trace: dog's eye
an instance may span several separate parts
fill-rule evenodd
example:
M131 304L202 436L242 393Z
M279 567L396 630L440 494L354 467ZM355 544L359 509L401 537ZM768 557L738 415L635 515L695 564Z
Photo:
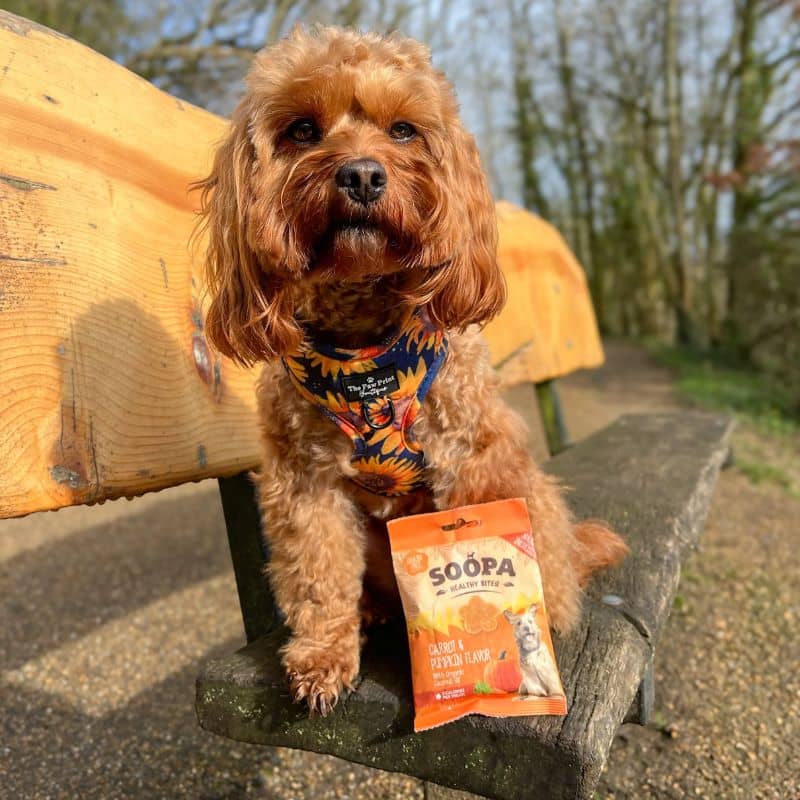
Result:
M394 140L405 142L412 140L417 135L417 131L410 123L399 121L392 124L389 130L389 134Z
M300 119L292 123L287 130L287 136L294 142L303 144L315 142L320 139L320 131L311 119Z

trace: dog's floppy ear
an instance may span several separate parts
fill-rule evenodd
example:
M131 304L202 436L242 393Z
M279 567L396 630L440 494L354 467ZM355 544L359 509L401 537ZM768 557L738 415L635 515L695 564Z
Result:
M497 262L497 228L495 207L474 139L462 126L455 114L449 123L442 156L442 169L446 172L449 239L447 246L451 254L446 264L435 273L426 286L430 297L428 308L432 320L444 327L462 329L471 323L484 324L500 311L506 301L506 282Z
M206 335L218 351L246 366L289 352L301 342L302 334L294 318L290 286L278 274L266 253L257 244L253 213L253 185L256 180L256 155L249 134L249 108L245 100L236 110L228 136L217 150L211 175L194 185L201 189L201 226L208 234L205 274L210 303L206 323ZM268 231L259 230L258 235L263 239Z

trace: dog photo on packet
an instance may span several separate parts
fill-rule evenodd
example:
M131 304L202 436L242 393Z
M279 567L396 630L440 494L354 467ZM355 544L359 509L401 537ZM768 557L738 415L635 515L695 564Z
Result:
M531 602L497 604L496 611L522 675L518 695L555 680L534 645L540 637L549 644L548 623L561 633L574 628L580 615L582 587L594 571L619 563L627 551L622 539L601 524L574 521L556 484L535 465L527 449L522 419L503 402L480 328L504 307L507 287L498 264L495 208L474 140L461 123L452 85L431 64L429 51L416 40L331 28L301 29L258 54L247 76L247 89L202 188L210 303L206 325L209 339L220 352L244 365L263 363L258 389L264 468L257 480L265 534L270 549L269 582L291 635L280 653L293 699L326 716L359 674L362 628L401 612L386 522L414 526L414 516L521 498L543 585L518 588ZM527 533L513 528L494 532L499 536ZM486 682L473 679L470 692L482 689Z

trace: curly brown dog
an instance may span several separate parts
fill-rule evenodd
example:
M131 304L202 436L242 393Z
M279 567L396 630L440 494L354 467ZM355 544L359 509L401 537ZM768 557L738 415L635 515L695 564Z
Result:
M616 535L596 524L574 524L559 490L530 460L522 421L499 399L497 379L478 328L504 306L506 288L496 261L497 234L494 207L473 139L460 124L453 90L443 75L432 68L428 51L416 41L325 27L310 34L301 30L257 55L227 138L217 152L211 175L201 183L204 221L209 234L207 335L219 351L244 364L266 361L258 389L264 460L258 483L265 530L271 553L268 578L292 634L281 654L294 698L325 714L359 672L361 622L365 596L389 604L395 591L384 521L397 516L511 497L527 497L551 621L556 630L567 631L580 617L581 585L593 571L622 560L627 548ZM397 351L408 365L376 366Z

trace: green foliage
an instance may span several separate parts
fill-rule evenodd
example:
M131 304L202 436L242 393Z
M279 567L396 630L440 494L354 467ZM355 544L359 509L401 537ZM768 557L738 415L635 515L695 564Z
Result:
M687 348L667 347L650 342L649 351L662 363L676 372L678 390L692 402L703 407L735 413L740 423L733 440L736 468L754 484L770 483L779 486L792 496L800 498L800 475L796 456L800 442L800 414L795 397L784 382L780 382L754 370L733 366Z
M665 734L668 729L670 724L664 712L657 708L653 713L650 722L648 726Z
M751 482L755 484L760 484L765 482L777 484L791 493L795 495L796 491L791 476L783 469L779 466L761 461L754 461L737 458L736 463L737 468L746 475Z
M673 608L675 612L682 614L688 613L689 607L688 601L686 599L682 594L676 594L676 595L673 601Z
M800 429L800 411L792 394L784 385L751 369L738 368L721 363L704 354L686 347L670 347L650 342L647 347L656 359L676 372L678 389L690 400L701 406L733 412L743 417L764 431L777 434L790 434Z

